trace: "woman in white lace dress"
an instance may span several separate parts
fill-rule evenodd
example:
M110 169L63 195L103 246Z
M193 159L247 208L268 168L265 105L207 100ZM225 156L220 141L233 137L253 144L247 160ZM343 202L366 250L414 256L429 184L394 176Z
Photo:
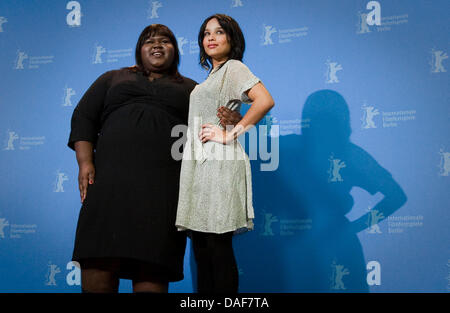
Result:
M237 233L253 229L254 213L252 203L251 171L248 157L236 138L259 122L274 105L272 97L257 77L241 62L245 47L244 35L236 21L230 17L222 14L217 14L207 18L202 25L199 33L200 57L200 64L210 72L206 80L195 87L190 96L190 105L188 121L188 137L184 151L180 179L180 189L176 225L180 231L187 230L193 242L198 274L198 292L238 292L238 272L232 246L232 236ZM220 105L239 111L241 102L252 104L238 125L221 128L216 113Z

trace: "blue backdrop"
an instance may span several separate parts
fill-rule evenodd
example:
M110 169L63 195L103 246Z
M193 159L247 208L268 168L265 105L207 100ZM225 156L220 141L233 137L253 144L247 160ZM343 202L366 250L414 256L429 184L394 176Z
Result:
M78 170L74 152L66 146L73 109L92 82L105 71L133 65L135 44L142 29L152 23L166 24L176 34L181 52L181 73L201 83L208 75L198 64L197 34L203 20L213 13L226 13L235 18L243 29L247 45L244 62L263 82L277 103L262 122L269 131L259 128L259 137L268 140L269 155L260 150L252 161L255 214L255 231L237 236L234 240L240 275L241 292L446 292L450 291L449 210L450 163L449 116L449 22L450 2L445 0L338 1L324 0L204 0L56 1L18 0L0 2L0 288L0 292L80 292L80 271L70 260L80 205L77 180ZM195 268L188 244L185 261L185 279L170 286L170 292L193 292ZM121 280L120 291L131 292L131 281Z

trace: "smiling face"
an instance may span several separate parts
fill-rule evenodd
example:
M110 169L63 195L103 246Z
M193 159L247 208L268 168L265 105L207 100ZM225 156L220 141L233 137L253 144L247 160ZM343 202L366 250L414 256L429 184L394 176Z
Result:
M203 47L207 55L212 59L213 67L216 67L216 65L222 63L227 60L231 49L231 47L228 36L216 18L212 18L207 24L204 33L203 43Z
M174 60L174 46L171 41L169 37L156 34L151 36L145 40L141 48L141 53L142 63L144 67L148 70L152 72L156 72L161 73L167 71L172 64Z

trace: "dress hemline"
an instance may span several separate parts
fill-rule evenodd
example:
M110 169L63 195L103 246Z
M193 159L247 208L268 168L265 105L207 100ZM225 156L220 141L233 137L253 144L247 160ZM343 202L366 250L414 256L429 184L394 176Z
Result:
M205 233L224 234L224 233L233 232L234 235L241 234L246 233L246 232L254 230L253 220L251 218L248 223L245 225L240 227L219 231L214 231L202 229L194 228L196 227L185 226L180 224L176 224L177 231L187 231L188 233L191 231L201 232Z

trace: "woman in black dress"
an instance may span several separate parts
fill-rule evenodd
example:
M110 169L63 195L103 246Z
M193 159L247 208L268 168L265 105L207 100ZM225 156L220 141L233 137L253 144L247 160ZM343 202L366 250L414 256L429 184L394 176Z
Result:
M71 131L68 146L75 150L79 168L79 185L82 204L77 227L73 259L81 264L82 290L86 292L117 292L120 278L132 279L134 291L167 292L168 282L183 280L183 262L186 240L185 235L174 228L178 193L180 162L171 158L171 145L177 138L171 137L172 126L187 123L189 96L197 82L180 75L178 71L179 55L176 39L171 31L164 25L154 24L144 29L138 40L135 54L137 66L107 72L99 77L86 92L74 110L71 123Z

